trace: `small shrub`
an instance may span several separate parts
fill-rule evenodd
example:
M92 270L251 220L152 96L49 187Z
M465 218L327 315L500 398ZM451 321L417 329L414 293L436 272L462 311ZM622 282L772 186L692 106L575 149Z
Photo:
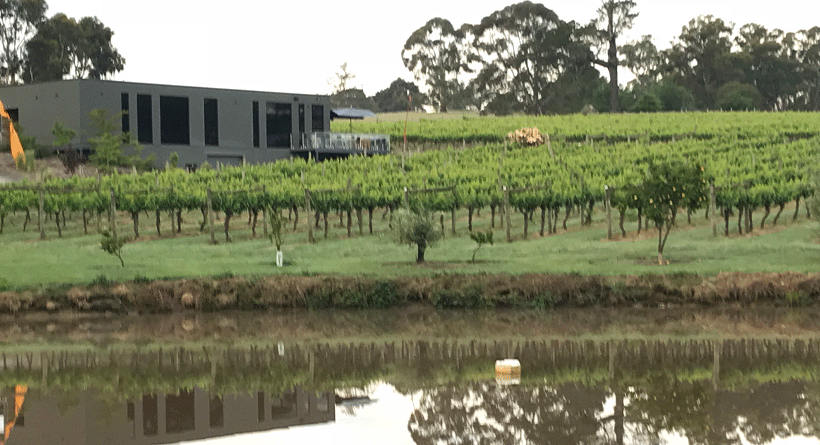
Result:
M0 292L9 290L11 286L11 283L7 279L0 277Z
M128 237L115 237L108 229L102 230L101 246L102 250L117 257L120 261L123 268L124 266L124 262L122 258L122 248L128 241Z
M103 274L99 274L101 275L97 275L91 282L91 285L96 286L106 286L111 284L111 282L107 277L107 276Z
M471 262L475 264L475 258L478 251L484 244L493 244L493 233L490 227L485 233L479 232L474 232L469 234L470 238L477 243L477 246L473 252Z
M152 281L151 279L143 275L139 274L137 274L133 279L134 284L135 283L148 283Z

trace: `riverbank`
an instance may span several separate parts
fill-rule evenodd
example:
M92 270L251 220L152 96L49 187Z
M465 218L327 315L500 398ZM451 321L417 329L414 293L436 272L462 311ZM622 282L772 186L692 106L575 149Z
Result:
M820 299L820 273L742 273L734 272L708 277L690 274L611 276L586 276L574 274L462 274L385 278L332 276L334 275L200 278L169 280L141 280L115 283L100 282L84 286L48 286L0 293L0 313L52 312L64 310L119 313L164 313L188 310L211 312L229 310L266 310L288 308L324 309L331 308L370 309L419 304L440 308L522 308L545 309L568 307L662 307L688 305L713 306L724 304L752 305L762 303L793 307L815 305Z

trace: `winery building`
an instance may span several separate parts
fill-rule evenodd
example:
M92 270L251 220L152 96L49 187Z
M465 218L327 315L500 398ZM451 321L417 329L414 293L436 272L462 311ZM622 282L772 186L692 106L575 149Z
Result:
M89 140L98 132L89 115L94 109L106 109L109 118L118 120L124 133L143 146L142 157L155 154L158 166L162 166L172 153L178 153L181 166L195 167L206 161L213 166L220 164L262 163L295 156L318 159L356 154L383 154L389 150L389 141L378 135L330 134L331 106L329 96L164 85L101 80L76 79L5 87L0 88L0 97L12 119L20 124L23 134L35 137L39 144L51 146L54 140L51 131L56 121L77 132L71 148L88 153L92 148Z

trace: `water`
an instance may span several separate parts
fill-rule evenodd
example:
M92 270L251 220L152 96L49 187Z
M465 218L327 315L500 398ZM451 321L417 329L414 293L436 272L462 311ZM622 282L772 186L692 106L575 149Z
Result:
M406 444L782 444L820 444L820 318L814 310L793 311L775 308L709 311L684 308L665 310L588 310L545 312L438 312L420 307L394 311L248 314L186 314L124 318L58 316L0 319L0 387L0 408L6 444L143 444L168 443L249 444L263 443ZM514 357L522 364L519 384L494 378L496 359Z

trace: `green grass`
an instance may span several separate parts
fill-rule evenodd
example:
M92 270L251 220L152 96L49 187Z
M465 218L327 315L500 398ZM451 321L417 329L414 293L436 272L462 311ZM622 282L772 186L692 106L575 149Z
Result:
M316 244L308 244L304 214L300 215L299 228L286 234L284 250L286 267L275 267L275 249L262 234L261 221L257 229L257 238L252 239L245 215L233 218L231 228L232 242L226 244L217 224L217 245L210 245L208 234L198 232L199 212L186 215L182 236L169 236L170 223L164 214L162 224L163 238L157 238L152 218L141 217L141 240L124 245L123 252L124 268L117 259L101 250L99 234L83 235L81 219L76 214L69 220L62 238L58 238L53 221L47 222L47 241L39 240L35 222L22 232L22 215L9 216L6 221L5 233L0 236L0 284L5 280L11 289L52 284L89 283L102 277L112 281L161 278L224 275L329 274L379 276L428 275L459 273L576 273L584 275L605 275L694 273L711 276L723 271L752 272L820 272L820 245L816 241L818 223L801 216L793 223L790 213L782 217L776 230L737 236L735 224L729 237L712 237L711 228L700 213L689 227L684 218L671 233L664 253L670 265L656 266L657 233L653 228L645 239L607 242L603 213L596 213L592 227L579 228L577 216L570 219L569 231L541 238L537 233L539 218L530 224L530 239L522 240L522 215L514 215L512 231L516 242L505 243L505 232L497 225L494 236L495 244L482 247L473 265L470 260L475 244L467 235L466 213L458 215L456 238L450 235L449 215L445 218L446 238L427 252L428 265L415 265L415 248L396 245L382 214L379 210L374 216L374 235L367 235L366 213L364 224L365 236L359 236L355 215L353 219L353 236L349 239L337 216L330 215L331 230L326 241L320 229L315 231ZM131 221L124 213L118 224L120 233L133 237ZM474 222L474 229L483 230L490 225L488 208ZM630 236L635 230L635 222L626 222ZM94 233L94 224L90 224L88 233Z

